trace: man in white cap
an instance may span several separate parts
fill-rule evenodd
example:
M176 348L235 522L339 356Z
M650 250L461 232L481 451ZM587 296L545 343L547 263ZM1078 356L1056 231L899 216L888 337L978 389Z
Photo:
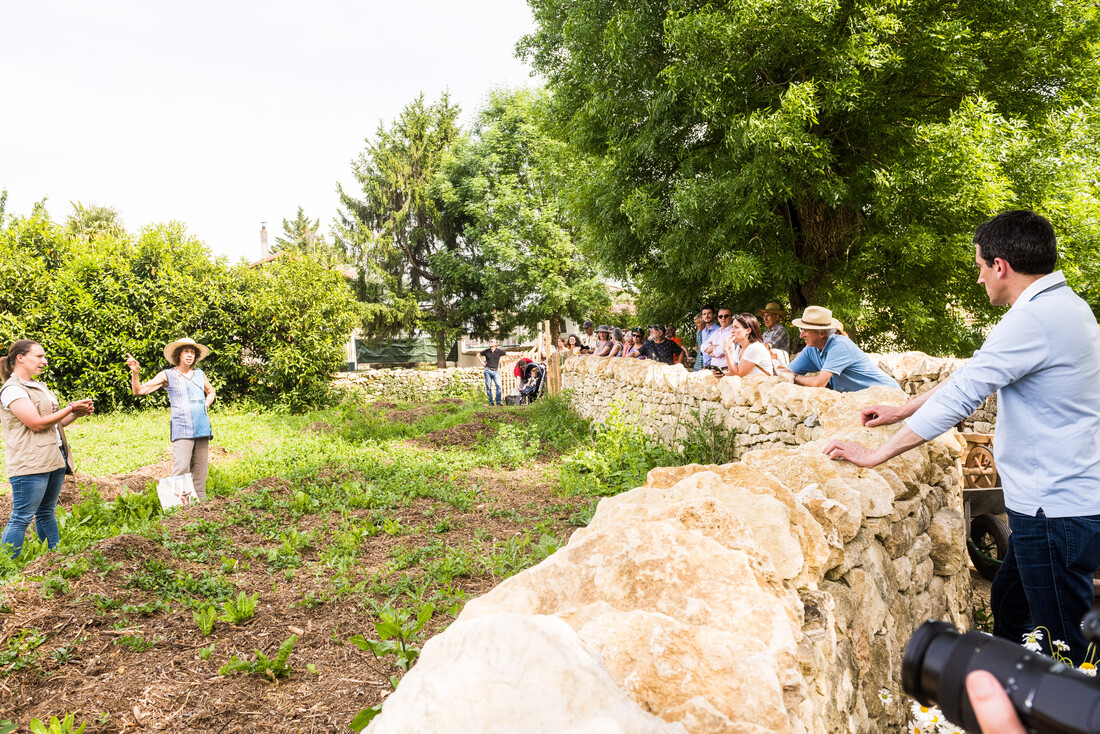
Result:
M800 335L807 345L780 374L788 375L796 384L813 387L829 387L839 392L852 392L875 386L883 386L901 390L898 383L871 361L869 357L847 337L837 333L840 325L829 309L817 306L807 306L801 319L794 319L793 324L800 329Z

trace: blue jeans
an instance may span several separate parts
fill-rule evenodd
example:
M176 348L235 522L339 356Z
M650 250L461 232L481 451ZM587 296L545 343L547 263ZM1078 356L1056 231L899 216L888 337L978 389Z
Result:
M1011 532L1007 553L992 583L991 604L994 617L994 634L1018 643L1036 627L1046 627L1042 650L1048 653L1051 640L1062 640L1070 646L1068 656L1078 665L1084 660L1087 644L1080 629L1080 622L1094 604L1093 576L1100 564L1100 515L1048 519L1041 509L1035 517L1007 510Z
M484 371L484 377L486 394L490 404L502 405L502 386L501 384L499 370L491 370L486 368ZM492 385L495 385L496 398L494 403L494 399L491 390Z
M45 540L50 548L54 548L59 542L59 530L55 513L56 504L64 481L65 466L51 472L10 477L13 507L11 516L0 538L0 542L13 546L12 557L18 557L21 552L27 527L33 518L39 539Z

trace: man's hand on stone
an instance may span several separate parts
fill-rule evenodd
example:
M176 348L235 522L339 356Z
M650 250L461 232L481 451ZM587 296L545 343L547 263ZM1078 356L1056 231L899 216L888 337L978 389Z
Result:
M871 427L896 423L906 417L902 407L886 405L874 405L863 409L861 412L861 421L864 426Z
M859 443L853 441L831 440L822 452L834 460L839 460L843 459L862 467L872 467L880 463L875 457L875 452Z

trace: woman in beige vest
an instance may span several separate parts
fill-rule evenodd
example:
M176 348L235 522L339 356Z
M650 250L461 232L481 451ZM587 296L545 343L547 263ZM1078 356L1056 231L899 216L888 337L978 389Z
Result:
M2 543L11 546L13 558L20 556L26 530L33 518L38 537L54 548L60 541L55 509L65 474L72 471L73 464L63 428L79 417L91 414L95 408L91 399L76 401L60 408L56 397L44 384L33 379L43 371L47 363L43 346L31 340L18 340L11 346L6 356L0 358L0 422L4 436L6 469L12 488L12 513L0 539Z

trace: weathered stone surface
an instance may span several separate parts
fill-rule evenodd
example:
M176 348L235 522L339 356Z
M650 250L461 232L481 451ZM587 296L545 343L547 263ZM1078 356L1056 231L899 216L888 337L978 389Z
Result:
M613 681L599 658L566 623L553 617L522 615L500 615L453 623L446 632L426 642L416 666L402 679L400 687L386 700L383 715L375 719L367 729L368 734L408 734L412 732L450 732L456 734L505 734L558 731L665 734L686 734L683 727L647 712Z
M931 541L931 559L935 567L935 573L942 576L952 576L961 572L966 566L966 537L964 521L961 511L946 507L937 512L932 518L928 530L928 536Z
M691 412L712 410L721 423L737 432L733 442L742 460L731 464L653 469L645 486L602 501L589 527L577 531L561 551L467 604L459 620L442 637L473 623L514 618L553 619L577 638L556 642L587 675L602 672L616 690L608 695L597 679L586 699L603 713L605 695L611 713L601 717L588 708L570 712L546 730L596 733L638 731L833 733L841 730L866 734L897 728L901 714L885 712L875 697L880 688L898 689L897 662L912 631L932 614L964 625L970 592L958 532L960 438L954 432L871 471L823 456L825 442L837 436L875 445L889 438L898 427L865 428L858 417L861 407L880 402L900 403L906 396L895 390L873 390L849 395L795 386L775 378L716 378L651 363L577 357L568 361L562 377L582 413L600 421L625 394L624 413L636 417L642 430L671 444L681 438ZM529 693L521 686L497 713L497 698L468 695L488 673L463 676L452 669L419 666L411 673L462 681L465 698L461 731L538 730L508 718ZM898 379L911 395L951 373L948 363L912 353L894 361L914 371L913 379ZM545 642L528 642L511 638L518 659L540 655ZM401 716L402 701L407 682L391 697L379 722ZM530 694L531 706L555 707L554 683L538 678L550 691ZM445 681L436 690L418 682L407 690L447 695ZM407 713L405 731L434 730ZM526 685L523 663L504 667ZM630 716L656 714L636 725Z

